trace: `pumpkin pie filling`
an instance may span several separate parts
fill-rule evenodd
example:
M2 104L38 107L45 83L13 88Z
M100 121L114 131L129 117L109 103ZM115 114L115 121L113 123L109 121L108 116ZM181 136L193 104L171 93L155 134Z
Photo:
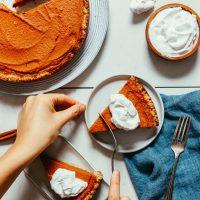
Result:
M87 30L89 13L88 0L50 0L43 4L42 4L35 8L24 13L18 14L10 10L2 4L0 4L0 20L1 18L0 27L0 79L2 80L15 82L30 81L35 80L50 75L62 67L66 63L70 61L81 47L87 35Z
M159 125L159 121L157 112L154 104L151 98L142 84L143 83L140 83L139 79L134 76L131 76L119 92L119 94L121 94L131 101L137 110L139 115L140 121L139 128L148 128L155 127ZM90 134L91 133L106 132L109 130L100 116L92 125L89 129ZM101 114L105 119L113 131L116 131L118 128L113 123L111 119L112 117L109 107L106 107Z
M78 196L74 197L67 198L67 199L76 200L87 200L92 199L92 198L96 192L96 191L100 185L101 184L102 176L101 172L96 171L92 173L82 169L66 163L60 161L45 157L41 157L41 160L44 166L48 176L49 181L51 180L52 176L55 172L56 170L60 168L65 169L76 172L76 177L86 182L87 182L88 185L86 189L81 193Z

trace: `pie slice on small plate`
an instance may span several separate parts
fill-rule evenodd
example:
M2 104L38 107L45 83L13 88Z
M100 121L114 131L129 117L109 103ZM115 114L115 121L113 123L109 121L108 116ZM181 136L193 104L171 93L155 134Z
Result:
M66 169L75 172L76 177L88 183L87 188L77 196L72 198L65 198L63 199L78 200L88 200L93 198L99 200L106 199L108 194L109 188L107 184L103 179L101 172L94 170L90 165L76 149L68 142L63 138L59 137L45 152L45 153L41 155L40 159L36 159L25 171L25 175L31 180L41 193L44 197L45 195L49 197L48 199L56 200L61 198L51 189L49 180L50 181L53 174L58 168Z
M45 168L49 181L50 181L53 175L57 169L64 169L75 172L77 178L81 179L83 181L87 182L88 185L86 189L75 197L68 198L64 198L64 199L83 200L87 200L92 199L100 185L103 177L101 173L101 172L98 171L90 172L75 166L71 165L67 163L63 162L53 159L49 158L45 156L46 157L41 157L42 162Z
M113 140L111 135L110 135L107 127L99 116L100 112L104 117L114 132L119 144L118 152L125 153L133 152L141 149L145 147L151 143L155 139L159 132L162 126L164 117L164 107L160 96L153 86L146 81L141 78L133 76L127 75L118 75L105 80L98 85L93 91L90 97L87 105L87 109L85 113L86 122L89 132L93 134L90 135L101 145L109 150L113 150ZM119 93L122 94L132 102L138 113L140 119L140 123L138 128L134 130L127 131L119 129L111 122L112 115L108 107L109 103L110 95Z
M155 127L159 125L159 122L156 109L153 102L151 98L142 84L135 76L131 76L123 87L118 93L122 94L131 101L137 110L139 115L140 121L139 127L142 128L148 128ZM107 127L101 118L99 117L89 129L90 132L92 133L108 131ZM111 121L112 116L110 111L108 107L102 112L102 114L112 129L112 130L116 130L117 128Z

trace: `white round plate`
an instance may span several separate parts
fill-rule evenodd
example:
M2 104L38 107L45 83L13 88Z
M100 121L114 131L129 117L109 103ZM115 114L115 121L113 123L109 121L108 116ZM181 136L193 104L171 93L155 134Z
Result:
M0 92L18 95L31 95L35 94L48 92L59 88L65 85L74 79L86 70L91 63L97 55L102 45L105 38L108 26L109 18L109 9L108 0L89 0L90 8L90 19L89 26L88 35L83 48L81 49L79 54L68 64L60 70L52 75L46 78L37 81L24 83L12 83L0 81ZM13 0L0 0L0 2L4 2L7 6L11 6Z
M157 92L153 86L146 81L141 78L138 78L139 80L144 86L148 93L152 99L156 108L159 119L159 126L154 128L138 128L134 130L130 131L119 130L114 133L116 137L119 145L118 150L119 153L128 153L137 151L142 149L150 144L158 135L160 131L163 124L164 118L164 108L162 100L160 96ZM85 117L87 126L89 128L98 117L98 113L103 111L105 107L107 107L109 103L109 98L110 94L114 94L118 92L123 86L130 77L130 75L119 75L107 79L100 83L93 91L90 97L87 105L87 109L85 113ZM91 134L95 141L99 144L105 148L109 150L113 150L113 140L111 134L107 133L99 133Z

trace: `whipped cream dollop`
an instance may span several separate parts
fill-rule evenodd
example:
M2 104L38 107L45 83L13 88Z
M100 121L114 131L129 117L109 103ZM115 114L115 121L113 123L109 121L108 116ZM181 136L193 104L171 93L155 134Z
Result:
M132 130L137 128L140 122L139 116L137 111L132 102L123 95L121 94L114 94L110 96L110 101L109 108L112 115L111 121L117 128L127 130Z
M149 10L153 9L155 5L155 0L130 0L130 8L133 13L140 14L148 11Z
M76 178L75 173L74 171L70 171L65 169L60 168L58 169L57 169L53 175L51 180L50 183L52 190L56 193L62 198L65 198L74 197L81 193L88 185L87 182L85 182L80 179Z
M175 7L171 8L168 8L158 13L152 21L149 27L149 34L150 40L152 44L156 49L159 52L164 56L169 57L178 57L185 54L193 49L195 45L198 41L199 35L199 27L196 16L185 10L180 7Z

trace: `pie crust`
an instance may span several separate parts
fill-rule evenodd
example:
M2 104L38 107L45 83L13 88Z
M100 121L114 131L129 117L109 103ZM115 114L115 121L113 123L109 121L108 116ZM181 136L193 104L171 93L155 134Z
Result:
M135 76L131 76L124 86L123 87L118 93L122 94L128 98L133 104L137 110L139 115L140 121L139 127L142 128L146 128L155 127L159 125L158 115L153 102L144 87ZM104 132L109 130L101 118L99 117L89 129L89 132L91 133ZM108 106L102 113L107 122L110 126L112 130L117 130L117 128L111 121L112 116Z
M51 178L55 171L59 168L67 169L68 170L75 171L76 173L76 177L82 180L87 182L88 184L87 188L81 193L77 196L75 197L67 198L65 199L72 200L88 200L92 199L94 195L99 187L103 178L102 173L98 171L94 171L93 173L87 171L75 166L60 161L45 157L42 156L41 159L47 173L49 181Z
M60 69L72 59L78 52L83 45L87 35L89 16L89 4L88 0L50 0L34 8L23 13L17 14L0 3L0 80L12 82L23 82L36 80L51 75Z

